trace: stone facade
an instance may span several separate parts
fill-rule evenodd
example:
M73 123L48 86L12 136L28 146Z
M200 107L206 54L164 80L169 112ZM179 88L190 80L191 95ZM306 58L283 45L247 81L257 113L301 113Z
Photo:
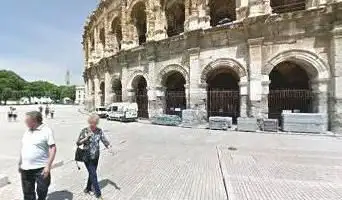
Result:
M182 26L173 23L178 23L179 19L169 20L171 13L166 2L151 0L135 0L127 1L103 0L92 14L86 24L83 39L85 58L84 78L86 89L86 104L89 109L101 104L107 105L115 101L134 101L140 96L145 96L149 118L160 113L171 112L166 102L171 90L167 89L168 79L175 71L183 77L185 104L185 108L207 110L210 103L208 96L208 80L213 72L230 71L238 81L239 109L239 116L267 117L269 113L269 97L272 81L270 74L279 64L288 62L296 64L307 73L313 97L311 111L324 113L329 116L327 124L331 130L338 132L342 131L342 90L338 86L342 84L342 0L331 0L303 1L304 8L285 12L274 13L279 7L273 9L271 0L235 0L235 13L229 13L233 20L223 25L212 24L213 14L210 10L212 1L187 0L181 3L184 7L184 18ZM174 35L172 31L177 31L181 29L170 30L171 27L181 27L182 32ZM143 89L137 89L142 85Z

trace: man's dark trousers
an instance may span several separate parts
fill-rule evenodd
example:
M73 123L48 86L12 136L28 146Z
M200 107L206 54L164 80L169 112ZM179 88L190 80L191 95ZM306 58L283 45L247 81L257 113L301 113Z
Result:
M43 168L39 168L41 169L25 170L21 170L21 175L22 187L24 196L24 200L36 200L36 191L38 196L38 200L46 200L47 195L48 191L48 188L50 184L51 179L50 174L48 177L44 178L42 174L43 170ZM37 188L35 187L36 185L37 183Z

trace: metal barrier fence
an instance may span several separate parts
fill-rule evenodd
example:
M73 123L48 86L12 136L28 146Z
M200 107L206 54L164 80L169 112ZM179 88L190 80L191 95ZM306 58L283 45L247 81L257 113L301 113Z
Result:
M208 117L213 116L226 116L231 117L233 118L233 122L236 123L238 116L239 118L240 110L240 98L239 91L233 90L225 90L221 91L217 90L212 90L207 93L208 97L207 101Z
M271 0L271 6L274 14L275 13L281 13L292 12L301 10L305 10L306 4L306 0Z
M186 109L186 98L185 91L168 91L165 96L166 98L166 114L175 115L182 117L182 110Z
M299 90L288 89L284 90L270 90L268 97L269 118L271 118L281 120L281 114L283 110L291 110L291 111L308 113L312 112L313 107L314 93L310 90Z

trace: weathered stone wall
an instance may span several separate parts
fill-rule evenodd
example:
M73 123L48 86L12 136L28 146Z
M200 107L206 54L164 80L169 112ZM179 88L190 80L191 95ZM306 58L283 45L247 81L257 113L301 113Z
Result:
M96 53L97 59L93 59L89 55L88 65L84 75L88 88L88 102L99 103L99 84L104 80L106 87L105 101L107 105L112 101L110 97L113 93L110 90L114 77L121 80L123 101L131 101L134 97L134 90L132 83L135 77L142 76L146 79L149 99L149 112L151 116L165 112L165 102L163 81L167 76L169 72L178 71L183 75L186 81L185 89L186 89L187 108L206 110L206 74L218 67L229 67L239 75L240 96L240 116L267 117L268 113L269 74L276 65L285 61L291 61L303 67L309 75L312 89L315 94L315 112L322 112L329 115L330 128L339 132L342 119L341 99L339 93L340 76L339 71L342 67L342 58L338 52L342 50L341 23L342 3L334 3L318 7L314 7L309 10L274 15L270 15L270 8L266 5L250 5L248 15L244 11L248 5L247 0L237 1L237 21L224 27L215 27L207 29L202 29L207 23L199 22L200 16L207 16L206 12L200 12L197 17L193 14L189 14L192 18L188 23L197 23L197 27L177 36L167 38L161 26L161 19L149 16L147 20L152 20L148 26L152 31L148 32L148 43L138 46L134 45L130 32L132 25L128 23L126 13L122 12L123 5L110 6L106 9L109 15L98 19L106 18L107 22L119 15L122 19L123 29L122 51L108 51L103 54ZM88 33L97 33L97 23L90 22L86 32L86 40ZM161 9L158 2L149 2L146 8ZM96 91L92 91L92 81ZM106 48L113 48L109 44ZM199 6L198 10L204 9Z

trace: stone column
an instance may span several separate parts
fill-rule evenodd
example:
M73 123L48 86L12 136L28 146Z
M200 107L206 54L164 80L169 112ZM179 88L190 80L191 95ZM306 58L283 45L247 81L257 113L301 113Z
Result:
M262 89L263 75L261 74L262 64L262 48L263 38L257 38L255 39L250 39L248 40L249 50L249 107L250 105L249 112L249 116L252 117L261 117L262 115L262 110L263 106L267 106L268 105L263 105L262 98L262 93L263 95Z
M100 86L100 82L98 77L96 75L94 78L94 85L95 89L94 98L95 107L101 106L101 101Z
M112 103L112 97L113 93L112 92L112 85L111 76L109 71L106 71L105 74L105 104L106 106Z
M125 91L127 91L127 95L126 98L127 96L126 102L130 102L131 103L136 102L136 98L135 91L133 88L130 88Z
M272 10L270 6L270 0L249 0L249 17L251 17L261 15L269 14L273 11Z
M240 117L247 117L248 107L248 77L244 76L246 77L241 77L240 80L239 84L240 88Z

